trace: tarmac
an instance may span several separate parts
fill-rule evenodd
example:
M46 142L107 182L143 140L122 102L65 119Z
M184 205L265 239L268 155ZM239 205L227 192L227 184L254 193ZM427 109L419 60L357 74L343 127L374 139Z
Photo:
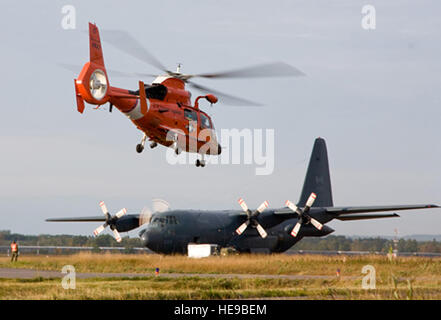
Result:
M251 274L211 274L189 273L161 273L157 275L153 273L76 273L75 276L80 279L95 278L139 278L156 276L166 278L194 277L209 278L231 278L248 279L252 278L271 279L305 280L312 279L320 279L329 280L334 279L338 276L320 275L273 275ZM64 273L56 271L40 270L17 268L0 268L0 278L13 279L26 279L43 278L47 279L56 278L61 278L67 275ZM348 277L342 276L343 279L355 279L358 277Z

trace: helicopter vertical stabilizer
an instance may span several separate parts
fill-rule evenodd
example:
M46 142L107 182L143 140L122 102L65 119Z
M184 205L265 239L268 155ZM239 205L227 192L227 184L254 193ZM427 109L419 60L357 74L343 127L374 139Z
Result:
M89 23L90 58L90 61L85 64L78 77L75 81L75 88L77 104L77 108L80 113L83 113L84 109L84 101L96 105L101 105L109 101L109 87L110 89L107 73L104 64L103 54L102 49L98 27L95 24Z

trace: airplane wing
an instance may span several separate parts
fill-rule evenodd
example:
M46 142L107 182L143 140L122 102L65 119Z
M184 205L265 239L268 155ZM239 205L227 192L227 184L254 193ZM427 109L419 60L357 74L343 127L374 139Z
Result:
M409 210L421 209L440 208L440 206L432 204L420 204L418 205L402 205L380 206L374 206L332 207L323 208L325 212L331 214L336 219L344 221L355 220L364 220L382 218L390 218L399 217L399 215L395 213L391 214L363 214L366 213ZM275 211L274 214L281 215L297 215L293 211L288 208L284 208Z
M101 216L80 217L66 218L50 218L45 220L45 221L50 222L99 222L106 221L106 220L105 216L101 215Z
M360 213L383 212L388 211L396 211L407 210L420 209L439 208L439 205L429 204L422 204L418 205L395 205L389 206L365 206L343 207L332 207L326 208L326 212L329 213L339 215L351 214Z
M439 208L439 206L432 204L424 204L420 205L408 205L386 206L371 206L349 207L336 207L326 208L326 212L332 214L337 215L336 219L344 221L359 220L364 220L382 218L390 218L399 217L399 215L395 213L393 214L359 214L362 213L383 212L388 211L396 211L407 210L420 209Z

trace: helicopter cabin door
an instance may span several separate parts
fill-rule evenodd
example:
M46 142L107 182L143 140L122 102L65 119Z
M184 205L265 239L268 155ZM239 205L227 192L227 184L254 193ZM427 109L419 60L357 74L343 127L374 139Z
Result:
M188 138L187 143L187 145L190 150L187 151L197 151L197 146L198 128L198 113L196 110L188 108L184 108L184 122L186 133ZM196 149L196 150L192 150L192 149Z

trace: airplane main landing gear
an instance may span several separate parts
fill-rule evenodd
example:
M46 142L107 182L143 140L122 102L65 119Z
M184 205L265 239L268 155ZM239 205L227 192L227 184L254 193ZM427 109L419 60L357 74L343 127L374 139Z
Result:
M156 147L157 147L158 143L157 145L157 142L153 142L150 144L150 148L152 149Z
M136 146L136 150L138 153L142 153L142 152L144 149L145 142L147 138L147 137L144 133L143 139L142 137L141 143L140 143Z

